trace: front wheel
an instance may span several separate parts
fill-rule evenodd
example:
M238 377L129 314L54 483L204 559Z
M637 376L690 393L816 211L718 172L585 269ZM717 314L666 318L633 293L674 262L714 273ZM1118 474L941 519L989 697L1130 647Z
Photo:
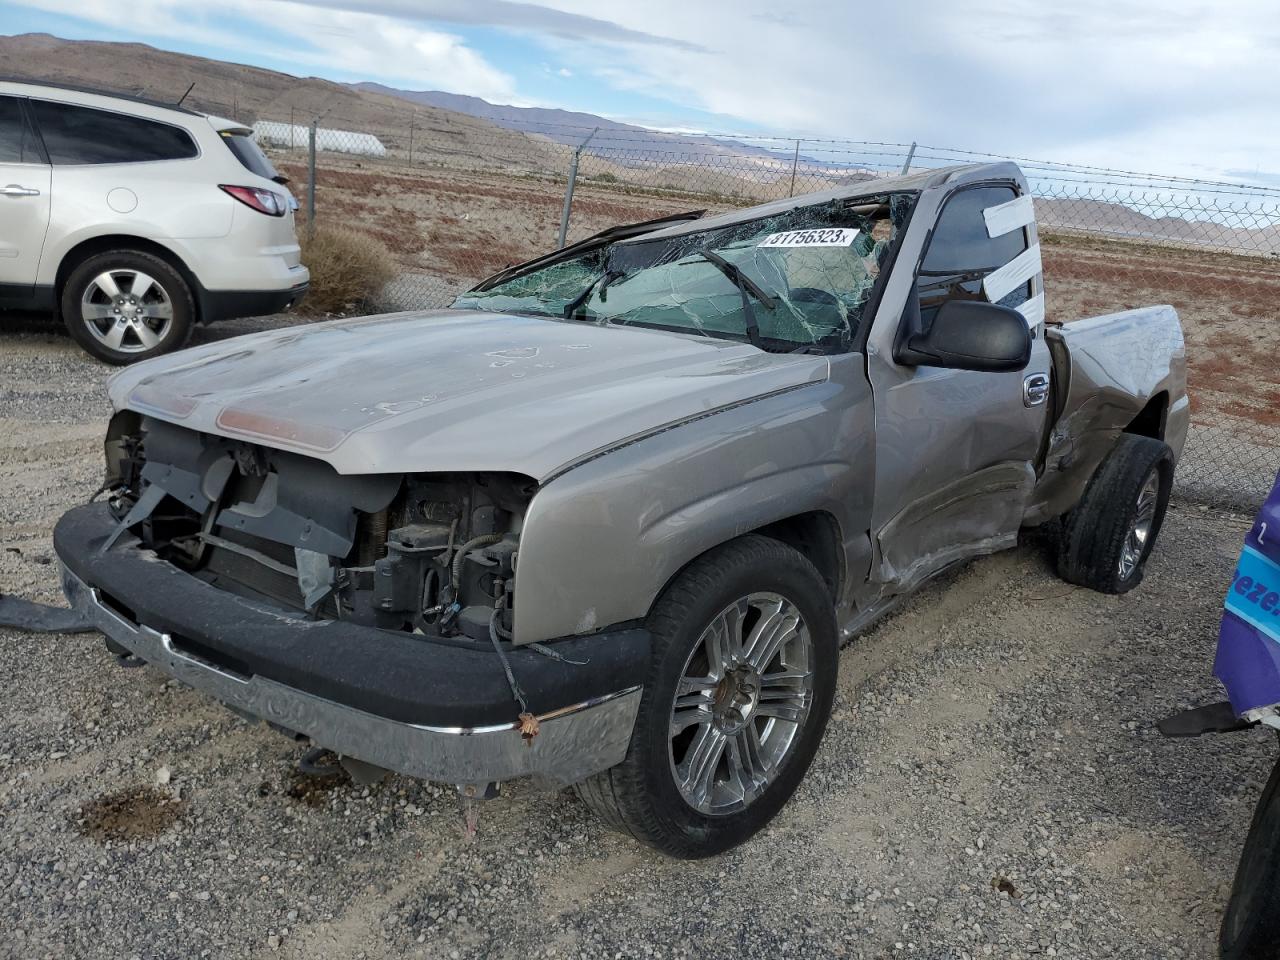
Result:
M710 552L681 573L658 601L648 621L653 645L651 664L627 756L621 764L577 786L578 795L609 824L669 854L687 858L711 856L746 840L771 820L797 788L816 751L832 707L838 659L838 641L831 595L819 572L798 551L764 536L747 536Z
M89 353L110 364L121 365L143 360L180 348L189 336L195 311L191 290L180 274L170 264L151 254L137 250L121 250L92 255L71 272L64 286L61 301L61 314L71 336Z

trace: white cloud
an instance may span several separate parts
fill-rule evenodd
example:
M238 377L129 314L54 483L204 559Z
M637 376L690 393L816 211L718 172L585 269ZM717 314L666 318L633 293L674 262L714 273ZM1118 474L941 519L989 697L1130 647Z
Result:
M127 28L141 39L174 39L240 50L244 59L267 57L330 74L340 71L360 80L374 77L421 89L438 89L507 102L517 98L514 80L452 34L417 26L387 15L320 8L310 3L287 0L220 0L216 7L196 6L184 0L131 0ZM122 28L119 3L112 0L14 0L22 5L77 18L115 30ZM229 15L259 24L256 31L231 31L222 22Z
M550 4L509 0L304 0L316 6L360 12L377 13L410 21L444 22L477 26L500 26L508 29L533 32L571 39L643 45L658 45L697 49L696 44L664 35L665 31L652 32L650 23L639 27L624 26L617 21L595 15L597 11L589 6L580 11L561 10Z
M604 45L547 38L556 55L618 89L645 93L785 133L923 143L1112 165L1143 164L1168 173L1280 166L1280 128L1274 124L1274 94L1280 75L1280 23L1271 0L1241 0L1230 8L1198 0L1172 0L1156 7L1138 0L1075 0L1067 6L1032 0L928 0L871 6L832 0L791 7L782 17L774 0L692 4L684 0L651 0L643 5L599 0L545 0L559 10L608 16L625 28L659 24L672 38L697 47Z
M244 5L246 15L255 10L264 22L287 23L290 32L310 43L315 49L297 51L297 61L364 77L373 76L401 80L415 89L439 89L509 102L516 94L514 79L488 62L456 36L411 25L391 16L318 8L307 3L282 0L230 0L236 6Z
M190 0L132 0L126 24L115 0L17 0L146 36L205 42L318 70L419 88L438 88L507 103L528 103L512 77L438 23L492 26L542 48L529 56L559 65L544 70L590 88L597 103L611 90L672 104L665 125L703 124L702 112L725 117L724 126L863 140L925 143L1027 156L1199 175L1280 168L1280 125L1275 124L1274 92L1280 79L1280 23L1271 0L1238 0L1229 6L1207 0L1072 0L1068 5L1032 0L912 0L873 4L823 0L780 6L776 0L645 0L539 0L223 0L213 11ZM226 14L262 25L256 34L228 36ZM664 112L619 95L617 112Z

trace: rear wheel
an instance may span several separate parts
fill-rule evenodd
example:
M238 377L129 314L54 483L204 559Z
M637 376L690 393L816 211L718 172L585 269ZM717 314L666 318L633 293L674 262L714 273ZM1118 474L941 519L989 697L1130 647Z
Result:
M1174 465L1171 449L1161 440L1123 433L1096 472L1079 503L1063 520L1059 544L1058 571L1064 580L1106 593L1117 594L1128 592L1141 582L1146 563L1161 528L1171 491Z
M62 317L72 337L94 356L109 363L121 365L153 357L182 347L189 335L194 314L193 297L187 284L174 268L156 256L134 249L92 255L72 271L64 286L61 302Z
M577 786L579 796L612 826L675 856L690 858L716 854L747 839L771 820L794 792L812 760L828 718L835 689L838 645L831 595L817 570L797 551L769 538L751 535L721 547L695 562L670 585L648 620L654 652L628 754L621 764Z
M1280 955L1280 762L1274 769L1256 809L1240 860L1220 932L1221 957L1225 960L1271 960Z

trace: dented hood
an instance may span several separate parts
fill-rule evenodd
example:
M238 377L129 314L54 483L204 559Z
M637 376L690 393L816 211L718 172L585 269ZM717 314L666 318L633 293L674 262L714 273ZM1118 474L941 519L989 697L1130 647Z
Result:
M197 430L301 453L326 461L342 474L447 471L501 471L522 473L541 481L581 459L678 422L769 393L826 379L828 364L822 356L766 354L744 343L653 331L468 311L433 311L300 326L236 338L144 362L120 372L109 385L113 405Z

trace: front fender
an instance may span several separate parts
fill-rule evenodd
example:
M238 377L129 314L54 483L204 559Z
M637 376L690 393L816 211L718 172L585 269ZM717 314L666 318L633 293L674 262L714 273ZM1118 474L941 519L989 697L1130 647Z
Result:
M776 394L705 417L626 446L581 465L550 482L533 497L523 528L515 580L514 633L516 644L593 632L615 624L643 618L670 579L697 556L720 544L771 523L811 511L825 511L835 518L847 558L852 545L864 543L870 515L874 450L871 398L864 380L842 384L833 380Z

